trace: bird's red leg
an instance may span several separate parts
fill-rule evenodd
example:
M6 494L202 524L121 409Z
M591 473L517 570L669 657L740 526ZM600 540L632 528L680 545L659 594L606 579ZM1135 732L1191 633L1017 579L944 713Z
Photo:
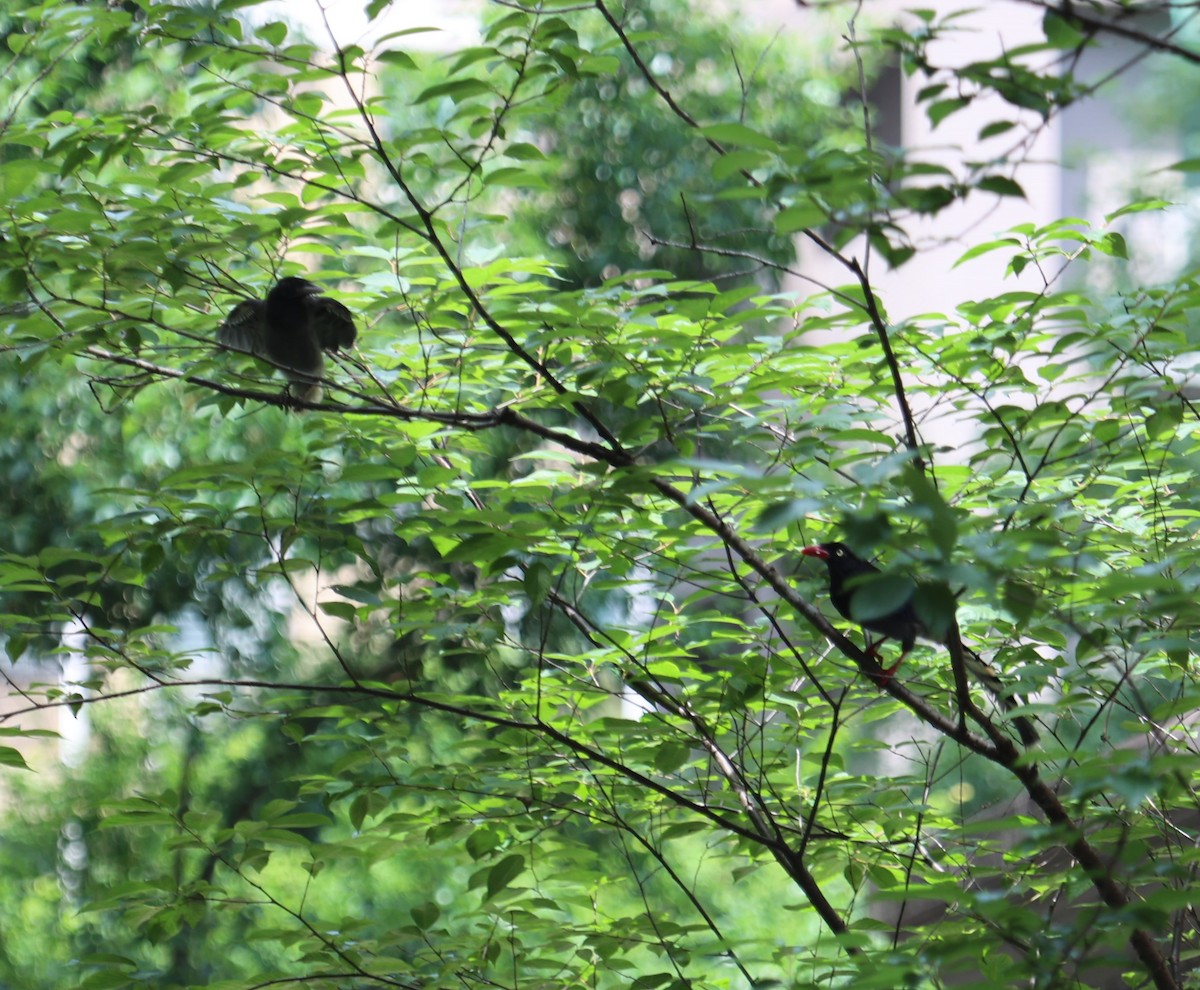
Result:
M907 655L908 651L904 650L896 662L889 667L883 669L882 673L877 679L878 685L882 688L886 687L890 682L892 678L903 662Z
M879 665L884 666L880 660L880 647L889 640L887 636L883 636L872 642L870 631L866 636L866 654ZM892 666L884 668L882 676L876 676L875 683L885 688L900 664L900 660L904 660L904 655L901 654L900 659Z
M877 685L881 688L886 687L907 655L907 649L893 665L882 670L881 674L873 675ZM882 666L879 654L880 647L890 638L885 636L873 642L868 634L866 654Z

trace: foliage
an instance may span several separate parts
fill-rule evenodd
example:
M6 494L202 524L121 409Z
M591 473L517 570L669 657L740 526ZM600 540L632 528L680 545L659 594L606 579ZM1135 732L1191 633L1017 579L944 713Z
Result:
M57 712L91 719L91 752L54 786L12 782L0 911L54 929L52 952L5 941L0 980L20 986L684 986L817 985L1182 985L1195 964L1195 708L1197 412L1190 390L1200 288L1192 274L1110 295L1070 287L1060 274L1128 253L1113 217L1024 225L967 247L962 262L1001 253L1011 280L954 312L888 321L870 263L910 264L919 247L908 226L967 197L1019 195L1017 153L1061 108L1091 92L1060 65L1104 33L1091 10L1046 14L1044 42L951 70L936 63L938 40L963 27L959 11L846 38L924 78L925 110L939 123L991 92L1006 104L984 136L1013 132L1013 156L949 166L845 136L860 111L847 107L834 140L811 142L737 90L700 94L703 77L662 86L638 10L597 3L496 4L479 43L445 59L433 82L405 32L362 46L308 41L280 21L251 29L234 15L247 3L32 6L7 36L14 59L0 149L6 221L0 254L14 482L6 503L42 524L8 531L0 576L9 684L0 757L10 777L52 762L33 742ZM689 134L706 157L705 202L739 204L774 227L753 250L699 230L689 257L580 288L509 223L515 188L566 196L553 177L575 175L561 145L537 143L553 110L639 79L653 133ZM360 316L360 349L332 369L323 403L295 401L257 360L214 351L212 330L237 299L299 272L325 284ZM923 648L888 682L874 653L823 615L824 580L797 560L797 544L835 535L924 580L918 607L949 625L948 646ZM152 97L63 101L79 77L70 52L111 44L153 67L179 62ZM696 276L731 255L787 277L778 240L795 236L845 273L807 298ZM1042 739L1023 752L1009 710L968 679L968 647L1000 669ZM372 84L385 72L410 76L411 114ZM936 419L950 411L976 438L954 448L940 442ZM47 675L46 643L87 667L80 677ZM740 208L714 215L713 232L739 224Z
M841 94L856 87L853 62L821 44L821 31L810 38L748 37L731 46L728 23L695 6L655 0L626 8L621 27L639 40L638 58L653 70L653 87L634 60L617 57L605 73L579 75L544 112L526 125L549 160L541 183L531 185L513 211L517 246L528 240L534 253L551 250L558 274L572 284L591 284L652 263L682 279L727 278L752 274L774 289L781 270L795 255L791 238L770 224L774 206L768 199L733 197L728 189L712 187L710 149L694 126L661 114L661 91L667 91L697 119L753 118L770 140L795 147L807 145L842 150L861 151L863 137L839 106ZM579 28L599 51L618 54L608 22L579 20ZM723 253L688 249L697 240Z

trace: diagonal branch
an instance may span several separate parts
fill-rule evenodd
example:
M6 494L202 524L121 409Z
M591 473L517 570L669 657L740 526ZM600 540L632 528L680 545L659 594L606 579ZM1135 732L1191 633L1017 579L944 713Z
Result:
M1173 27L1168 36L1160 36L1087 12L1081 4L1073 4L1066 0L1055 2L1048 0L1019 0L1017 1L1057 15L1069 23L1073 22L1086 28L1089 32L1111 34L1136 43L1147 48L1173 55L1193 63L1200 64L1200 53L1171 42L1168 37L1178 32L1178 27ZM1197 16L1194 10L1190 17Z

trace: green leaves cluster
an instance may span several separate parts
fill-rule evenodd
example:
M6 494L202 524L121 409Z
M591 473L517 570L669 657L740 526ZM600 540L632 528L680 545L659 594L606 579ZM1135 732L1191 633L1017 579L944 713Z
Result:
M1088 263L1123 264L1122 215L1168 208L1146 199L1103 219L1029 223L964 248L961 263L1002 251L1013 281L954 310L887 322L868 255L902 266L918 251L906 224L971 195L1020 196L1011 161L935 165L877 145L836 99L786 118L792 88L838 93L845 76L795 81L773 49L724 49L665 5L496 5L472 47L432 56L405 30L362 45L238 19L243 4L32 7L5 27L13 62L1 139L4 390L15 428L0 453L15 475L0 571L8 698L0 764L48 770L50 754L25 747L55 714L90 720L88 756L52 789L13 782L11 868L30 883L0 895L0 914L52 917L56 949L35 965L23 944L0 960L0 979L39 986L239 986L271 984L718 987L853 980L878 985L1090 985L1104 965L1173 987L1197 948L1188 906L1197 857L1183 813L1194 806L1195 505L1194 276L1108 293L1086 287ZM299 411L265 363L216 351L213 332L231 306L289 273L316 279L357 313L360 349L332 363L323 404ZM1017 697L1004 705L967 680L960 648L921 647L885 692L857 631L823 619L824 583L795 548L830 537L879 554L888 574L863 589L865 614L886 614L917 575L920 613L998 667ZM869 41L899 53L937 123L987 91L1045 118L1085 91L1037 62L1093 37L1055 14L1042 43L951 74L930 62L930 44L956 22L921 13L918 31L877 31ZM795 237L831 260L847 281L781 293ZM1016 746L1012 706L1042 734L1030 753ZM117 88L117 69L155 85Z

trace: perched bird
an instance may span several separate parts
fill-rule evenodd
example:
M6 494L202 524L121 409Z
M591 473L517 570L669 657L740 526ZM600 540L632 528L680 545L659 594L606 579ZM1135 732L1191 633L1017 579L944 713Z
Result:
M878 648L888 639L898 640L902 653L892 666L885 668L879 684L886 685L920 637L946 646L945 641L931 635L912 603L918 585L909 578L898 578L910 586L906 595L900 595L901 602L890 612L865 619L858 618L865 610L855 599L859 589L871 583L869 576L883 573L877 567L859 557L842 542L828 542L802 547L801 554L824 560L828 570L830 599L835 609L845 618L883 639L869 645L868 654L878 660ZM1006 710L1011 710L1016 704L1007 692L995 669L973 651L964 646L963 651L967 665ZM1030 746L1040 741L1037 732L1024 716L1016 715L1011 720L1024 744Z
M324 368L323 350L333 352L353 346L357 335L352 313L342 304L324 295L317 285L299 277L284 277L270 291L265 300L244 300L235 306L218 330L218 340L223 345L250 352L267 360L282 370L289 381L289 394L306 401L319 401L321 395L320 382Z
M867 581L867 576L881 574L878 568L854 554L848 547L838 541L804 547L801 551L803 555L816 557L826 563L829 576L830 600L841 616L884 638L870 648L870 654L877 657L877 650L884 640L893 639L900 642L902 650L899 660L884 672L887 677L893 675L913 647L917 638L928 638L927 630L911 602L917 587L914 582L902 603L890 613L864 620L857 617L863 610L854 606L856 593Z

